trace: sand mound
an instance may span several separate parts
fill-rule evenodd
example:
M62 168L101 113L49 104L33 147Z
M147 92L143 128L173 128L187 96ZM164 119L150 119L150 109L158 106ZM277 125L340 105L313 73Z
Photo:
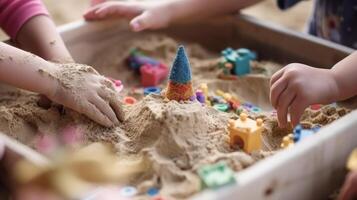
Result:
M152 163L155 176L159 178L157 182L152 184L158 185L162 188L161 193L178 198L186 197L201 190L200 181L195 172L202 164L214 163L220 160L226 160L233 169L240 170L254 163L254 159L248 155L240 152L232 152L227 142L228 136L225 130L230 114L219 112L210 107L204 107L198 102L189 102L181 103L174 101L167 102L160 96L151 95L146 97L139 103L129 108L127 120L125 122L126 140L119 141L119 152L133 153L137 154L141 152L148 156Z

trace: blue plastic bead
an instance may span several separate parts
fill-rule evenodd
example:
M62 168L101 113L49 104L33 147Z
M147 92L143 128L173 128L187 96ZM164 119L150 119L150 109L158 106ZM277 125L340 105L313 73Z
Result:
M160 94L161 90L160 88L156 87L147 87L145 88L144 89L144 94L145 96L149 94Z
M156 196L159 192L160 191L156 188L154 187L152 187L148 189L147 194L150 196Z

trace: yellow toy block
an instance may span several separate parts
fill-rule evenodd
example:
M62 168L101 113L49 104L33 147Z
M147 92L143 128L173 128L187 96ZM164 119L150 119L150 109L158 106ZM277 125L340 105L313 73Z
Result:
M294 146L294 141L293 137L294 138L293 134L290 134L284 137L283 138L281 145L281 148L285 149L290 148Z
M237 145L245 151L245 152L250 153L256 150L260 150L262 146L262 138L261 134L263 129L263 120L261 119L253 120L249 118L248 118L247 114L241 112L239 120L229 120L228 127L229 134L230 140L230 144L232 147L236 145Z

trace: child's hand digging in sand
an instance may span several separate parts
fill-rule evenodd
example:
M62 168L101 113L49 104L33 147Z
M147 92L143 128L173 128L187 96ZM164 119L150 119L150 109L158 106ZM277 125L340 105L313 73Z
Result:
M62 63L73 63L73 59L66 48L61 38L57 32L54 24L48 16L47 10L45 9L40 0L0 0L1 5L0 12L0 25L11 38L13 42L16 46L40 56L36 56L4 43L0 43L0 81L24 89L43 94L55 102L62 104L74 110L84 114L88 117L101 124L108 127L118 124L118 120L122 119L122 114L116 92L112 83L102 76L100 76L92 67L72 64L55 64L51 62ZM53 62L45 61L49 60Z
M43 94L53 101L64 105L72 109L84 114L95 121L105 126L109 127L118 124L122 116L119 99L116 91L112 82L104 77L99 75L94 69L88 66L76 64L54 64L34 55L8 45L1 42L0 47L1 51L0 72L0 81L38 93Z
M287 124L287 114L290 113L292 125L294 126L298 124L303 113L306 107L313 104L326 104L346 99L357 95L357 51L338 63L331 69L320 69L301 64L291 64L285 67L273 75L271 79L271 87L270 96L272 105L277 109L278 119L280 127L285 127Z

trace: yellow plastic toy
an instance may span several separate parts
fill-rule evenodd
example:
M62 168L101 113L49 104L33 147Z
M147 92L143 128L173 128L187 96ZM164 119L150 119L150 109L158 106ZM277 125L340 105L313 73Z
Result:
M289 134L284 137L283 138L281 145L281 148L286 149L290 148L294 146L293 134Z
M353 150L348 159L347 164L347 169L351 171L356 171L357 169L357 148Z
M200 84L200 87L199 87L203 92L206 98L206 105L211 106L211 103L208 99L209 94L208 91L208 85L205 83Z
M253 120L248 118L247 114L241 112L239 120L229 120L228 127L229 134L230 140L230 144L232 147L236 145L240 145L238 146L243 149L245 152L250 153L256 150L260 150L262 146L262 138L261 134L263 127L263 120L261 119Z

